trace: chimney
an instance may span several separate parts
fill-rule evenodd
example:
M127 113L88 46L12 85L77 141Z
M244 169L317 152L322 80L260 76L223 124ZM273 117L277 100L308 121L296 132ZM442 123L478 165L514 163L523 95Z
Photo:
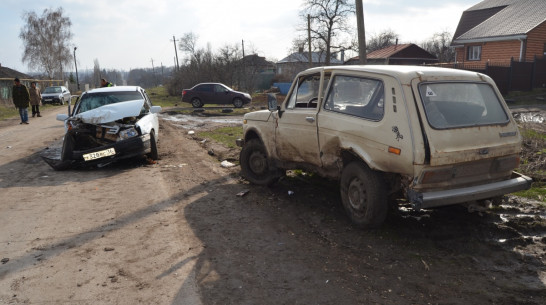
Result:
M300 53L303 53L303 48L301 45L298 49L299 54Z

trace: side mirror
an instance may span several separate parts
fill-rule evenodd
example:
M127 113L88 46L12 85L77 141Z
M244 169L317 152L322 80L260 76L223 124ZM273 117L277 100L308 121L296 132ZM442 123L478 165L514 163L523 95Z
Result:
M160 106L152 106L150 110L151 113L153 114L158 113L162 111L162 107Z
M69 116L66 114L57 114L56 119L56 120L61 121L66 121L64 120L68 119Z
M277 102L277 98L276 100L275 94L271 93L270 92L267 96L268 106L269 111L277 111L278 109Z

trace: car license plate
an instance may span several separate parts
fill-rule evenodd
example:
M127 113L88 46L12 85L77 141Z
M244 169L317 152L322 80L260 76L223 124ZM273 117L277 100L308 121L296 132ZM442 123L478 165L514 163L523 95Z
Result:
M47 102L52 101L52 99L45 99L43 100Z
M82 155L85 161L89 161L101 158L115 155L116 153L114 148L111 148L104 150L90 153Z

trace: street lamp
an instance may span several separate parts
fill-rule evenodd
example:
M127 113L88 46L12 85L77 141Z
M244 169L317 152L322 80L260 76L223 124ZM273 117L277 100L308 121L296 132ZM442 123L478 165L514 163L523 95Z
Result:
M79 81L77 68L76 53L76 51L77 47L74 47L74 56L75 66L76 74L77 82L77 86L78 90L80 90L80 86Z

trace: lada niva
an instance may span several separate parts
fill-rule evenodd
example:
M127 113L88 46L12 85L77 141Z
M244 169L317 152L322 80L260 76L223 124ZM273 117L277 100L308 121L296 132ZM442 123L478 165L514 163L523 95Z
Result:
M285 100L279 106L274 98L269 101L269 109L245 114L243 127L244 138L237 141L241 147L240 160L242 175L254 184L268 185L276 181L289 169L308 170L339 181L342 204L353 222L362 227L377 227L385 220L390 201L401 197L410 201L415 209L430 208L463 203L484 204L500 200L504 194L529 188L532 180L513 171L520 163L521 138L518 127L493 80L484 74L452 69L416 66L334 66L311 68L297 75Z

